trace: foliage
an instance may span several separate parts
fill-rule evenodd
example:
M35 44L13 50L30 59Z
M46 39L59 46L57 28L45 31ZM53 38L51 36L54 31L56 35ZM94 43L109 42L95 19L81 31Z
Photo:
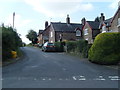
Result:
M88 51L91 45L88 45L88 42L85 40L82 39L78 41L70 41L66 43L67 47L67 51L68 53L73 52L77 54L82 55L82 57L86 57L84 58L88 57Z
M91 62L93 62L101 64L117 64L120 60L120 33L102 33L100 34L96 37L94 42L92 46L89 51L89 55L88 57Z
M14 31L12 27L6 27L2 26L2 55L3 61L9 58L11 58L11 51L15 51L19 48L18 47L22 46L22 41L17 32L15 31Z
M74 52L74 51L77 46L76 42L74 41L68 41L66 44L67 48L67 52Z
M57 42L53 43L55 44L55 50L58 52L63 52L64 50L64 46L65 42Z
M33 44L36 44L38 40L37 39L37 33L33 30L29 30L28 34L25 36L31 41L32 41Z

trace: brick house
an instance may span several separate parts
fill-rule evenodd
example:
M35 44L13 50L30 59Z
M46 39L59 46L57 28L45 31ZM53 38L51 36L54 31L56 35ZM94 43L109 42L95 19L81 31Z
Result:
M101 13L100 22L99 28L101 33L108 32L112 31L110 30L111 24L111 22L112 18L106 19L105 21L105 17L103 13Z
M83 28L83 38L88 41L89 44L92 44L96 36L100 33L100 29L99 28L100 22L90 21L86 21L84 17L82 20Z
M68 40L69 41L73 41L78 40L82 38L82 24L70 23L70 19L68 14L66 20L66 23L56 22L51 22L50 27L49 38L49 42L53 42L52 43L59 41L64 41Z
M45 23L45 29L43 30L39 30L38 37L39 44L44 44L44 43L49 41L49 37L50 25L49 26L47 20Z
M101 13L101 18L100 18L100 21L101 22L99 27L101 29L101 31L103 34L104 32L120 32L120 4L119 5L117 10L114 16L112 18L105 20L105 16L103 16L103 13ZM119 2L120 3L120 2Z
M39 44L43 44L42 34L43 30L39 30L38 35L37 39L38 37L38 42Z
M119 1L119 5L117 10L115 14L112 19L111 24L111 28L110 28L112 32L120 32L120 3Z

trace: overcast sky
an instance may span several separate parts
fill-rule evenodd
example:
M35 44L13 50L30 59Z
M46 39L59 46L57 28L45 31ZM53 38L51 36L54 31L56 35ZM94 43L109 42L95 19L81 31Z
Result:
M104 13L106 19L113 17L118 7L118 1L120 0L0 0L0 23L3 23L8 26L8 25L12 25L12 15L14 11L15 13L15 28L16 28L18 33L22 35L21 36L22 40L26 43L29 43L29 41L25 36L31 28L37 32L40 30L38 29L44 29L45 21L52 22L66 22L67 13L68 14L69 14L71 21L71 23L81 23L81 19L85 16L86 20L92 21L98 16L100 16L100 13Z

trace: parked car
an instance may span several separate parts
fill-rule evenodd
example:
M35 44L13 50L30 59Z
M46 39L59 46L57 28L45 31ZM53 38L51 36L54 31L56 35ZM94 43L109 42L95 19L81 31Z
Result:
M42 47L42 51L46 51L44 52L49 51L55 51L55 45L52 43L46 42Z

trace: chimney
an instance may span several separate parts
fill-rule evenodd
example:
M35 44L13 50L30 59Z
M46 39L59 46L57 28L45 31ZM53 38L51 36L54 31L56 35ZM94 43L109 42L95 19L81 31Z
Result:
M46 21L45 23L45 27L46 29L48 25L48 21Z
M101 21L105 21L105 18L104 13L101 13L100 21L103 22Z
M83 17L81 21L82 25L85 25L86 19L84 18Z
M69 15L67 15L66 22L68 24L70 24L70 20Z

